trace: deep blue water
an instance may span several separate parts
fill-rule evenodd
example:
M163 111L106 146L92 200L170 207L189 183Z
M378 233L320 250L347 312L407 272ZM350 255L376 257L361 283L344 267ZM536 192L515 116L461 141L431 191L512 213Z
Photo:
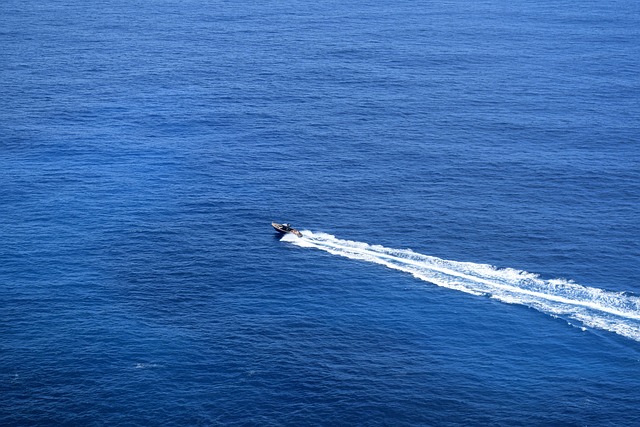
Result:
M640 424L640 15L638 3L632 0L383 2L113 0L88 2L3 0L0 13L0 425L509 425L634 426ZM289 221L304 232L303 239L276 236L269 223Z

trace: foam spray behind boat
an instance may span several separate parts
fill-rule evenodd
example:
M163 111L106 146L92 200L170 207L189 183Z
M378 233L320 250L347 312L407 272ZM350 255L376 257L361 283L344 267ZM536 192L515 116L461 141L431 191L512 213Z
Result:
M443 287L481 296L488 296L505 303L525 305L552 316L564 319L570 323L579 322L583 329L591 328L609 331L640 342L640 297L624 292L614 292L582 285L563 279L546 280L533 273L510 268L497 268L491 265L447 260L414 252L408 249L396 249L354 241L339 239L332 235L304 230L304 238L297 238L289 233L285 234L281 240L302 247L319 249L338 256L384 265L389 268L406 272L421 280Z

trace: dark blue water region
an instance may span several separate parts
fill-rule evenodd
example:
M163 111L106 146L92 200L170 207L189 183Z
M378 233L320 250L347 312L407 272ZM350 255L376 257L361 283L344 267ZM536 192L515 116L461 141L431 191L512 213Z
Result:
M5 0L0 7L0 382L0 424L5 425L613 425L638 426L640 344L640 167L640 12L635 2L465 2L253 2L101 1L83 4L61 0L45 2ZM289 221L303 231L302 239L276 235L269 223Z

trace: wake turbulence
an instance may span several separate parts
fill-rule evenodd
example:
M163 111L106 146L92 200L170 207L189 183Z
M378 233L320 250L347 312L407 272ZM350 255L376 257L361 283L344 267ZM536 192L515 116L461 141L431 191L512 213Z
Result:
M396 249L359 242L339 239L329 234L303 231L303 237L299 238L289 234L281 240L301 247L319 249L335 255L382 265L411 274L418 279L443 287L460 291L475 295L485 295L505 303L524 305L553 316L577 321L588 327L609 331L640 342L640 298L619 292L614 292L584 286L562 279L544 280L535 274L510 268L500 269L490 265L446 260L431 256L420 254L407 249Z

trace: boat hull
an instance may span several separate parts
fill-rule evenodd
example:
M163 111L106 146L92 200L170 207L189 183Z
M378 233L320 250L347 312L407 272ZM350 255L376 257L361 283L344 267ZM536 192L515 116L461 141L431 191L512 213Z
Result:
M280 233L285 234L290 233L295 235L299 237L302 237L302 233L296 229L286 225L274 222L271 224L274 229Z

